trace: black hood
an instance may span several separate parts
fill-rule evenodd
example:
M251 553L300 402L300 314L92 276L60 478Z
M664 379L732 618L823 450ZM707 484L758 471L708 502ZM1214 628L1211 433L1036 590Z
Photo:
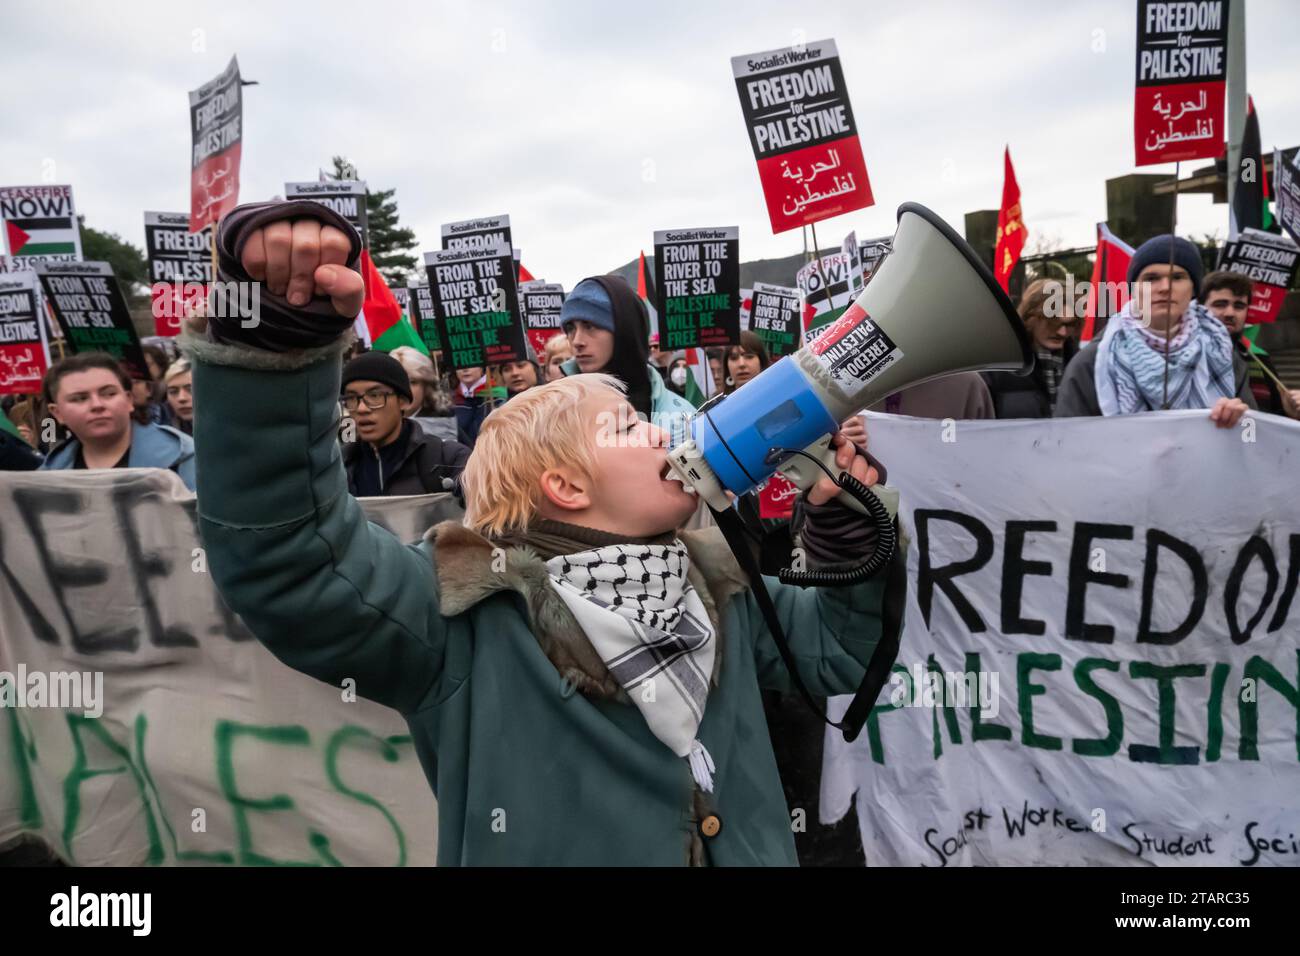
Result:
M623 278L617 274L588 277L602 286L611 301L614 330L614 350L610 361L601 371L615 376L626 383L629 401L637 411L648 417L651 411L649 368L649 318L645 305Z

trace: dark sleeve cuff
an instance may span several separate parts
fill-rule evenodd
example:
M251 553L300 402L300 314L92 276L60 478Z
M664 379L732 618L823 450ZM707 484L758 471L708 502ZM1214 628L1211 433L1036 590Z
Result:
M348 221L325 205L305 200L241 205L221 220L217 237L218 277L223 283L239 283L245 288L256 287L257 300L250 318L243 309L232 306L249 304L244 295L225 293L230 307L223 307L220 289L213 297L208 322L208 337L213 342L235 344L276 352L318 348L328 345L353 326L354 317L339 316L328 297L315 296L305 307L291 306L285 297L271 294L265 284L252 279L243 269L241 259L244 244L253 231L275 221L286 219L312 219L339 229L349 236L351 243L347 266L357 272L361 251L360 237Z
M810 567L830 568L861 563L875 551L878 536L874 521L835 499L821 505L808 504L806 494L797 500L791 527L805 553ZM888 472L884 465L868 453L858 450L878 472L880 484L885 484Z

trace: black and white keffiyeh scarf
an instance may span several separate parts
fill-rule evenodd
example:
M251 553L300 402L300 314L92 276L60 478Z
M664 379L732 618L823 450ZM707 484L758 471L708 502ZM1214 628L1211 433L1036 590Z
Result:
M683 544L676 540L669 544L618 544L557 556L546 562L552 584L619 685L640 710L653 734L677 755L688 759L696 782L707 792L712 792L713 760L696 737L704 713L717 645L716 636L701 598L688 580L689 557Z

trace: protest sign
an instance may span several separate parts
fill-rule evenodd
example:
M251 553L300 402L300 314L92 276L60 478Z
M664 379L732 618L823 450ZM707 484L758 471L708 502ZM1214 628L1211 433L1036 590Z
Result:
M411 315L410 289L404 287L394 286L389 289L401 309L404 316L414 325Z
M1228 0L1200 0L1194 3L1171 0L1138 0L1137 9L1136 78L1134 122L1136 165L1140 166L1184 160L1218 158L1224 154L1227 131L1224 122L1227 60Z
M522 283L519 291L521 308L529 341L540 362L544 360L546 342L555 335L562 334L560 323L560 314L566 296L562 285L534 280Z
M442 353L450 370L527 360L526 342L519 308L514 266L509 247L498 239L486 244L469 243L459 250L442 250L425 253L426 270L433 301Z
M846 237L839 252L820 257L800 268L796 275L796 284L803 298L804 341L812 341L822 328L837 319L855 299L864 286L861 254L853 231Z
M110 264L105 262L43 264L36 268L44 295L49 301L70 353L103 351L119 359L134 379L151 380L140 343L126 303Z
M831 39L731 58L734 75L774 234L872 205L874 200L835 42Z
M1252 324L1275 321L1280 312L1288 290L1296 277L1297 265L1300 260L1300 248L1287 237L1248 228L1241 232L1237 239L1226 244L1219 262L1219 269L1248 276L1253 282L1251 301L1246 322Z
M740 296L739 315L739 327L741 331L747 331L750 327L751 315L752 309L753 289L742 287L739 292Z
M291 182L285 184L285 199L290 200L308 199L327 206L349 221L361 236L363 246L368 247L368 212L366 204L367 185L364 181L346 180L327 180L329 181Z
M441 241L443 250L462 250L472 248L481 248L497 242L504 243L507 248L513 251L512 238L509 215L500 215L443 224L441 228Z
M1274 150L1274 187L1275 207L1278 222L1296 243L1300 243L1300 166L1296 165L1300 157L1300 147L1287 150Z
M664 351L701 347L725 346L739 341L739 310L740 296L738 227L710 228L658 231L654 233L660 348Z
M759 336L773 360L798 350L801 343L801 323L802 303L800 289L756 282L754 286L750 319L750 330Z
M189 214L145 211L144 215L146 252L148 263L151 294L151 308L155 321L155 335L172 336L179 334L182 320L193 313L198 304L206 300L208 286L214 279L211 251L212 231L215 227L210 225L197 232L189 232Z
M822 820L834 821L856 804L868 865L1300 865L1293 834L1300 775L1300 613L1295 584L1300 568L1300 499L1290 491L1300 448L1300 423L1272 415L1248 415L1236 429L1215 429L1201 410L1105 418L976 422L868 416L872 452L889 465L889 483L900 491L900 540L906 549L906 587L900 655L861 736L852 744L828 732L822 783ZM842 716L849 698L834 698L831 719Z
M427 284L409 287L410 317L415 327L431 356L441 353L441 340L439 336L435 310L430 288Z
M223 73L189 93L192 145L190 229L196 231L216 222L238 204L242 135L242 85L237 60L234 56Z
M0 218L3 222L5 250L12 262L6 271L24 271L41 262L63 262L82 261L80 230L70 185L0 187Z
M859 244L859 255L862 266L864 283L869 279L884 258L892 249L892 235L863 241Z
M0 474L0 593L7 611L0 618L0 671L13 676L0 711L0 848L23 833L39 837L71 865L431 865L435 862L437 809L401 715L356 695L356 687L324 685L277 661L226 607L215 590L197 532L195 500L174 474L157 468ZM367 517L406 541L416 541L430 525L461 515L452 497L444 495L361 500ZM81 691L81 701L52 700L57 687ZM44 684L44 701L33 691Z
M44 375L50 364L44 322L41 313L34 272L26 272L0 278L0 394L39 394Z

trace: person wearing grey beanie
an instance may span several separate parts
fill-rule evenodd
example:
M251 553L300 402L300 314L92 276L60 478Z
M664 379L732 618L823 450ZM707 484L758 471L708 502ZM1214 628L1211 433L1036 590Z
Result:
M1127 273L1131 297L1121 311L1109 319L1101 336L1088 343L1066 369L1058 390L1055 417L1124 415L1148 411L1204 408L1218 428L1234 428L1248 409L1256 407L1250 390L1248 373L1223 325L1195 300L1204 273L1199 251L1190 241L1166 234L1148 240L1136 249Z

